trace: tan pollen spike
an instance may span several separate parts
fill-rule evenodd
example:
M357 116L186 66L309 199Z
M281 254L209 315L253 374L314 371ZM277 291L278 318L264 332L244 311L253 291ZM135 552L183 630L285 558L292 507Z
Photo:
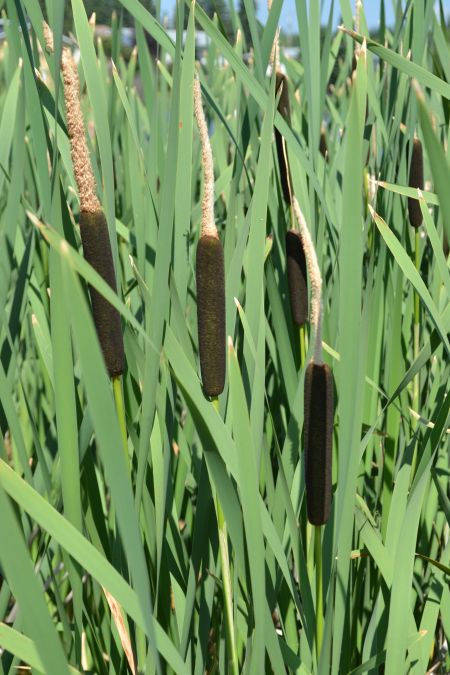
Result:
M293 198L293 208L299 225L299 229L307 264L311 287L311 304L310 321L314 334L314 354L313 359L315 363L319 365L323 363L322 354L322 279L315 249L306 221L295 195Z
M77 66L69 49L64 48L62 55L62 68L66 106L66 117L75 177L80 197L80 210L91 213L98 212L101 208L96 192L96 181L92 169L86 139L84 122L80 102L80 89Z
M201 89L198 77L195 77L193 85L194 95L194 110L200 137L202 157L202 164L204 175L204 192L202 200L201 236L210 236L218 238L218 232L214 218L214 171L212 151L202 104Z
M96 193L96 181L92 169L89 152L86 140L86 132L80 102L80 87L77 66L71 52L68 48L63 48L61 59L61 63L64 85L64 93L66 112L66 118L75 178L80 198L80 211L95 213L102 209ZM47 23L43 21L43 31L47 50L53 54L54 49L53 34Z
M46 44L46 48L49 53L53 53L54 51L54 44L53 35L51 30L48 24L44 21L43 24L43 29L44 39Z

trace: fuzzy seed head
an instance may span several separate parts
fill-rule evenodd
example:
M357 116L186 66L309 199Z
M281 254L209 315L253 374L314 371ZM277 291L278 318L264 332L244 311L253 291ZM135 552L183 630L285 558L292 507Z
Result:
M200 237L197 247L196 260L197 312L200 367L204 392L207 396L216 397L223 391L225 379L226 362L225 301L225 286L224 257L222 245L219 239L215 236L204 235Z
M322 127L320 137L320 141L319 150L321 154L325 160L328 160L328 149L327 142L326 131L324 127Z
M418 138L414 138L413 143L409 180L409 187L416 188L423 190L424 186L423 157L422 143ZM408 198L408 207L410 223L414 228L418 228L422 223L422 214L420 205L417 199Z
M118 310L109 303L93 286L89 287L92 304L92 311L98 337L108 372L111 377L119 376L124 370L125 361L123 340L120 316ZM111 247L107 223L104 213L100 210L94 213L85 210L80 213L80 232L83 248L84 256L87 261L116 293L117 288Z
M301 237L299 231L291 229L286 234L285 242L286 246L287 272L291 311L292 317L295 325L300 326L306 323L308 316L308 292L306 262L305 254Z
M304 421L303 434L305 458L305 479L308 521L315 525L323 525L328 519L330 510L332 493L332 438L334 409L332 372L327 364L318 365L311 361L306 368L304 386Z

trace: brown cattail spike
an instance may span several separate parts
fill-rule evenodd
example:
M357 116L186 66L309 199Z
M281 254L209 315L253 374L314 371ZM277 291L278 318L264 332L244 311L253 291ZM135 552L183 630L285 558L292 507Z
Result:
M291 311L294 323L298 326L305 324L308 318L308 292L307 281L306 260L301 235L297 230L291 229L286 234L285 242L286 246L287 272Z
M216 397L223 391L225 379L226 360L225 315L225 290L224 257L222 244L216 236L204 235L200 237L197 247L196 260L197 308L200 365L203 387L205 394L211 397Z
M328 160L328 150L326 132L324 128L321 129L320 139L319 150L321 154L326 161Z
M125 361L123 339L119 312L94 288L89 286L94 320L99 341L109 375L113 378L123 373ZM115 292L117 291L115 274L107 223L102 210L92 213L88 211L80 211L80 231L85 258Z
M414 138L413 143L409 180L409 187L415 188L424 189L423 155L422 144L418 138ZM410 223L412 227L417 228L422 224L422 213L418 199L408 198L408 207Z
M199 131L202 151L202 165L204 177L204 189L202 201L202 211L201 234L197 247L196 262L197 300L198 333L200 365L204 392L207 396L216 397L223 391L225 379L226 360L225 349L225 279L223 250L214 220L214 173L212 152L201 99L201 90L199 80L195 78L193 87L194 97L194 110Z
M292 182L289 165L285 140L277 128L275 128L275 135L278 159L283 196L287 204L291 205L291 188ZM287 77L281 71L276 71L276 95L280 94L278 105L278 111L286 122L290 125L291 118Z
M330 511L332 492L332 440L334 407L333 398L333 383L332 372L326 363L318 364L311 361L306 368L304 388L304 440L305 462L305 478L308 521L314 525L323 525L328 519Z

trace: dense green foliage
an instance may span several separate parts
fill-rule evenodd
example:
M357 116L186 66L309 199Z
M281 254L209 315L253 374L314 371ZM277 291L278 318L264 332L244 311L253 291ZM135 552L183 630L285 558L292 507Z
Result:
M136 21L137 48L126 62L121 56L115 23L111 42L114 67L93 37L82 0L70 2L79 50L83 108L98 190L109 228L119 291L116 295L83 258L79 232L79 204L67 134L59 61L43 48L42 15L35 0L6 0L6 40L0 46L0 403L0 675L14 673L22 662L45 674L130 672L133 659L138 673L231 673L232 630L240 673L351 674L449 672L450 608L449 566L450 272L444 233L450 236L450 167L448 161L450 81L450 50L444 21L433 0L397 1L395 26L385 27L382 13L379 42L370 40L362 12L359 32L368 38L352 73L353 54L358 42L349 0L340 2L346 32L320 26L320 0L297 0L301 60L282 59L288 79L292 126L276 111L275 79L265 73L283 0L275 0L262 34L251 11L247 16L254 57L244 61L238 12L229 11L230 43L221 23L178 2L178 28L189 14L187 41L173 44L162 27L138 0L120 0ZM286 138L293 188L315 241L323 277L324 357L334 374L334 409L331 519L316 534L307 522L302 432L304 377L299 331L292 320L287 287L285 233L294 224L282 194L273 126ZM194 260L201 216L202 178L200 144L193 114L192 83L196 68L201 80L215 166L215 214L225 258L227 359L226 383L216 406L203 395L199 374ZM127 368L112 390L91 316L89 284L114 305L121 313ZM423 143L425 188L419 200L424 222L416 232L409 224L407 201L418 192L407 187L412 143L415 131ZM64 4L47 0L48 17L60 45ZM196 22L211 40L201 65L195 64ZM317 650L320 619L316 580L323 579L323 641ZM150 55L144 30L159 43L158 63ZM318 152L324 125L328 155ZM312 356L306 324L306 362ZM121 414L120 386L124 391L125 419ZM30 32L21 32L28 14Z

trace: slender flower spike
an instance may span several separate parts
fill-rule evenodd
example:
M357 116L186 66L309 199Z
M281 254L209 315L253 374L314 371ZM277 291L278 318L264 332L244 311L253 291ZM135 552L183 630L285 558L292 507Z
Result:
M201 233L197 247L196 258L197 310L200 368L204 392L208 397L217 397L223 390L225 381L226 361L225 293L225 280L223 247L220 241L214 219L214 174L212 152L202 105L200 84L198 78L194 79L194 109L199 132L202 151L202 165L204 176L204 191L202 201L202 210Z
M329 518L332 494L332 439L334 410L333 393L333 381L331 369L322 361L322 279L313 242L303 214L296 198L293 197L293 207L298 222L311 285L311 328L314 347L313 357L306 369L304 385L304 429L303 434L305 457L305 478L308 520L315 525L323 525Z

